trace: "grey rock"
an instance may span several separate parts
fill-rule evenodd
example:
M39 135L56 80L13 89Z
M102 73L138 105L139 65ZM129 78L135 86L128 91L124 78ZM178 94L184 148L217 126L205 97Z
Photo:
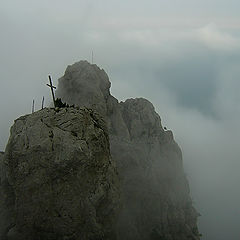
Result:
M81 61L69 66L68 66L63 77L59 79L58 87L56 92L56 96L61 98L63 102L65 102L70 105L74 104L80 107L86 107L94 109L102 115L107 123L107 126L110 134L114 134L125 138L129 138L129 134L123 119L120 107L117 99L110 95L110 91L109 91L111 84L107 75L105 71L94 64L90 64L86 61Z
M14 203L15 199L15 195L13 189L9 184L6 173L6 168L3 163L4 159L4 153L0 151L0 238L1 240L5 240L7 234L10 229L14 227L14 211L12 207L11 207Z
M105 71L101 70L95 65L91 65L86 61L82 61L69 66L68 66L65 72L64 78L59 80L59 84L63 85L58 90L58 95L62 96L61 90L65 91L66 90L74 94L71 96L66 95L62 100L70 105L72 105L77 102L81 101L81 106L89 107L93 107L91 103L96 103L93 108L99 111L103 115L105 115L107 110L106 105L104 102L105 98L110 95L109 91L110 83ZM78 79L82 79L82 81L78 81Z
M110 93L110 83L107 74L101 69L94 64L90 64L84 60L67 67L64 77L59 79L57 91L57 96L62 98L63 102L77 105L80 107L85 106L90 107L98 111L106 121L110 139L110 147L112 156L116 161L122 185L123 197L123 206L118 221L118 227L117 232L119 240L123 239L128 240L181 240L190 239L199 240L199 235L197 225L197 220L198 214L192 204L188 182L184 173L182 162L182 154L180 148L174 140L172 131L166 131L162 128L160 116L155 112L153 105L147 100L142 98L130 99L120 103Z
M116 233L115 226L120 204L120 197L119 182L115 164L110 155L109 140L105 124L99 114L89 109L62 108L58 110L46 108L30 115L23 116L16 120L11 129L11 133L2 164L5 175L5 187L1 185L3 192L11 201L4 205L8 216L4 218L6 222L0 224L1 234L1 239L28 240L78 240L103 239L112 240L116 239ZM1 216L4 214L1 208Z

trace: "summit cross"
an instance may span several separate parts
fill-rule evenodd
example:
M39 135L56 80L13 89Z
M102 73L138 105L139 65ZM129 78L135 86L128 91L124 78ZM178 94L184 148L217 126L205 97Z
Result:
M53 99L54 107L56 107L56 103L55 99L54 90L52 89L56 89L56 87L52 85L52 82L50 74L49 77L49 83L51 84L46 84L47 86L51 88L52 97Z

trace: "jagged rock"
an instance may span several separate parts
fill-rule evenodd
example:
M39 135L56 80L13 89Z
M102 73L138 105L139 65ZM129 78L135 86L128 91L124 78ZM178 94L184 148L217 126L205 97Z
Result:
M106 96L110 95L109 91L110 83L106 74L103 70L101 70L95 65L89 65L87 61L82 61L79 63L73 64L72 66L68 66L65 73L64 78L59 80L62 85L61 89L59 87L58 94L61 95L63 94L59 92L63 88L63 91L67 90L68 92L77 93L70 96L65 95L64 98L60 98L64 101L62 102L66 102L70 105L74 104L80 101L82 106L91 107L93 102L96 103L93 109L97 109L102 115L105 115L107 110L105 102L103 101ZM82 79L82 81L78 81L78 79Z
M6 206L9 217L5 223L0 225L1 233L1 239L28 240L90 240L104 239L111 240L116 239L115 225L120 202L120 195L118 178L114 161L110 157L109 140L104 122L97 113L89 109L62 108L57 111L46 108L40 111L18 118L11 129L11 133L4 157L3 164L5 174L3 192L12 199ZM10 188L12 195L8 195Z
M57 92L57 96L62 98L64 102L80 106L87 106L97 110L104 118L107 123L109 133L111 153L113 157L116 161L122 184L123 194L123 207L120 214L118 224L118 240L172 240L199 239L199 235L197 225L197 211L193 208L190 196L188 182L183 171L181 151L174 139L171 131L166 131L162 128L160 116L155 112L153 105L145 99L140 98L136 99L129 99L124 102L119 103L110 93L110 83L107 74L101 69L94 64L90 64L86 61L81 61L67 67L65 74L59 81Z
M119 230L119 239L162 239L171 240L198 239L198 234L196 224L197 214L192 206L189 194L189 186L183 171L181 150L173 139L173 135L171 131L164 131L161 125L161 121L152 104L145 99L140 98L138 99L130 99L121 104L122 108L122 115L130 136L130 142L116 136L111 136L111 153L118 163L119 171L123 179L124 195L124 208L120 215Z

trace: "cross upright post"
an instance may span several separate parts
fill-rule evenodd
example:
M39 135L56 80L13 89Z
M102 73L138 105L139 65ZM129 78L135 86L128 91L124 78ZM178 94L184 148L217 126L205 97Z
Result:
M32 107L32 113L34 113L34 104L35 102L33 98Z
M52 97L53 99L54 107L56 107L56 104L55 97L53 89L56 89L56 87L52 85L52 82L50 74L49 77L49 82L51 83L46 85L51 88Z
M44 107L44 97L43 95L42 102L42 110Z

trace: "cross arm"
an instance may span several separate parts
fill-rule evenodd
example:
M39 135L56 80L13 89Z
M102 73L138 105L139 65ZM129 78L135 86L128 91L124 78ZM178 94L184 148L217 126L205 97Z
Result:
M46 84L46 85L55 89L57 88L54 86L49 85L51 84Z

